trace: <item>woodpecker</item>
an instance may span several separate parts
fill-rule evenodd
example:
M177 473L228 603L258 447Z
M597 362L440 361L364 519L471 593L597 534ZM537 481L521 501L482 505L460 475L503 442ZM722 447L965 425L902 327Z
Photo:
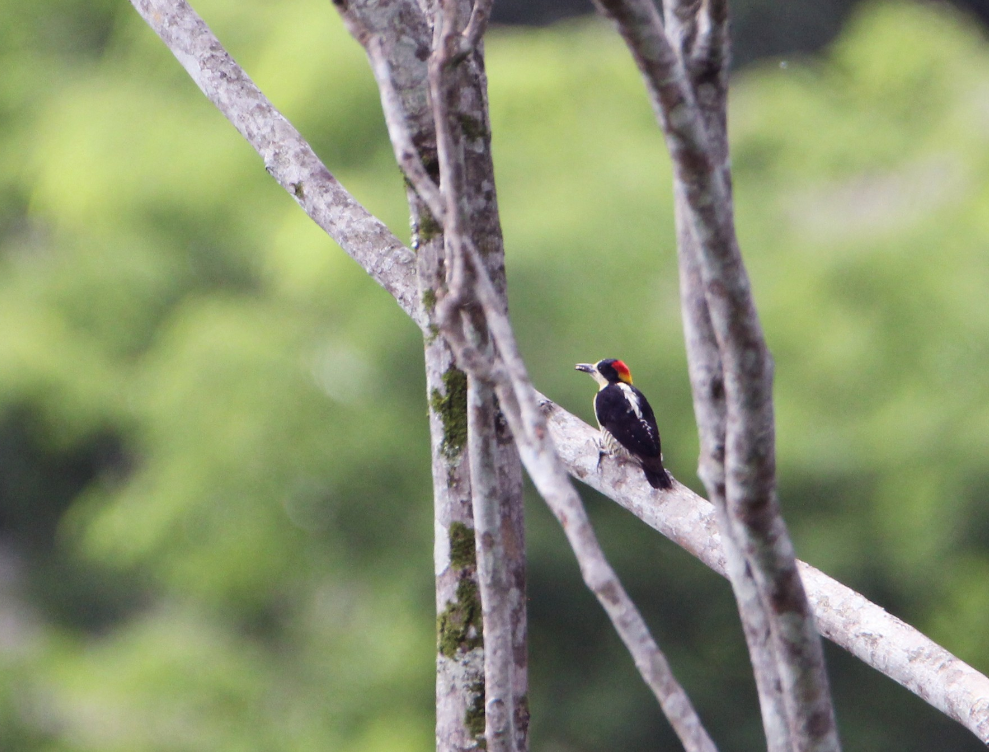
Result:
M581 363L576 365L576 369L592 376L600 386L593 403L596 418L602 433L602 447L620 459L632 460L641 466L647 480L653 488L668 489L672 487L672 480L663 465L659 433L653 411L642 392L633 386L630 370L622 360L604 359L595 364Z

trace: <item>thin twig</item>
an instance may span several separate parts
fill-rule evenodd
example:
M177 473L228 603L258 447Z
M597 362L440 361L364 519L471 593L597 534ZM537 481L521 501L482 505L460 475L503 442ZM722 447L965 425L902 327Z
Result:
M473 50L478 46L487 28L494 0L475 0L468 23L463 33L462 49L466 52Z
M379 88L385 121L397 161L415 190L425 203L436 222L442 225L444 221L445 209L443 197L438 187L429 175L415 146L410 135L401 101L396 91L387 57L383 49L381 40L376 37L370 37L366 48L373 73Z

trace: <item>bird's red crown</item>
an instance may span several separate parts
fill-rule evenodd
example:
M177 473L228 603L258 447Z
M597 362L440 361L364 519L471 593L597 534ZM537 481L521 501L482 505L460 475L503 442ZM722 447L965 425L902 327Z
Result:
M612 364L618 375L620 380L628 384L632 384L632 377L629 369L623 361L619 360L615 360Z

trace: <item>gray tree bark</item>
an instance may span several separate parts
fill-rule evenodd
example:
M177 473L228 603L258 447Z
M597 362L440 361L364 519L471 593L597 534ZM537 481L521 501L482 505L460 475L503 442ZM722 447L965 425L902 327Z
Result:
M521 465L489 384L468 377L456 365L435 317L436 292L444 283L444 236L438 217L445 211L436 183L439 175L435 125L430 95L428 64L435 32L433 15L412 2L353 0L335 3L350 33L364 47L381 92L383 109L398 163L406 173L415 245L419 253L418 282L427 320L426 355L432 438L436 545L438 637L437 676L437 750L473 749L486 737L488 750L527 750L527 635ZM457 101L451 103L459 120L474 123L466 166L470 179L474 242L487 249L489 268L504 300L504 261L488 136L486 86L482 66L461 65ZM488 347L484 321L476 318L471 332L477 346ZM469 544L472 560L448 557L456 539L461 549ZM469 14L469 4L458 3L459 12Z

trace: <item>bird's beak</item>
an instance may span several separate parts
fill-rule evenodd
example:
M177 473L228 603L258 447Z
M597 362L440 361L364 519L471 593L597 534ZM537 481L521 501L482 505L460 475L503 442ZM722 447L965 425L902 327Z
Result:
M575 370L587 373L592 374L597 370L594 364L584 363L579 363L575 365Z

